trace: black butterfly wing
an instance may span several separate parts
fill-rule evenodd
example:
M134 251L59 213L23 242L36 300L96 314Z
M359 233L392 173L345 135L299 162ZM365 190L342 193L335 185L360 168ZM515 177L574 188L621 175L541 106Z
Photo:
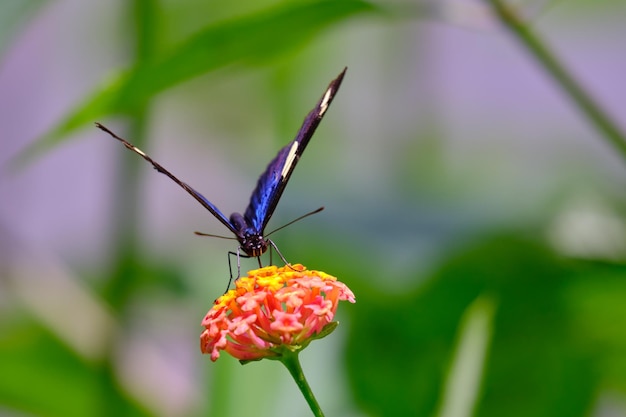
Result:
M110 130L100 123L96 123L96 126L124 144L125 147L139 155L148 162L159 172L167 176L191 195L232 232L237 236L237 231L226 216L214 205L202 195L187 184L180 180L142 151L124 139L118 136Z
M316 106L306 117L295 139L279 151L276 157L271 161L266 170L260 177L252 195L244 216L247 223L257 234L262 235L265 228L275 209L287 183L296 165L337 92L347 69L347 67L332 81Z

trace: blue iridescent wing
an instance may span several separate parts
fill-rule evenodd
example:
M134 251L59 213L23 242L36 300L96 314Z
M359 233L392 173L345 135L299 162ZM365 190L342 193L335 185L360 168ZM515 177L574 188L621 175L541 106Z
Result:
M337 78L330 83L324 94L313 110L307 115L295 139L279 151L276 157L271 161L266 170L260 177L256 187L251 196L249 204L244 215L246 222L256 234L263 235L264 230L275 209L287 183L298 161L331 103L341 84L347 68L344 69Z
M226 216L214 205L192 187L180 180L142 151L124 139L118 136L110 130L100 123L96 123L96 126L124 144L125 147L141 156L144 159L150 163L159 172L167 176L191 195L232 232L237 236L237 231Z

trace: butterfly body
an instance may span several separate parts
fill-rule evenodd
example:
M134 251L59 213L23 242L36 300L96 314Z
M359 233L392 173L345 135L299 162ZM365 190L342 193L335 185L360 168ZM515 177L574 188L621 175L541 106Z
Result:
M249 204L243 215L239 213L234 213L228 218L213 204L201 194L184 182L180 180L138 148L114 133L100 123L96 123L96 126L124 144L126 148L138 154L152 165L159 172L167 176L190 194L234 234L239 243L239 249L249 257L254 257L258 258L266 252L270 245L275 247L272 241L265 237L264 231L274 211L290 177L296 165L328 108L340 86L347 69L346 67L329 85L314 109L309 112L304 121L294 140L281 149L276 156L268 165L265 171L259 178L256 186L251 195Z

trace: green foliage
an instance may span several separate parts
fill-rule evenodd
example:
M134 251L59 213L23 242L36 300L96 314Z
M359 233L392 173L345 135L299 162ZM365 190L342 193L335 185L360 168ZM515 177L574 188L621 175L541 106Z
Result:
M320 0L312 2L285 3L268 10L226 21L211 24L170 51L146 62L142 61L134 67L112 76L46 135L38 140L20 156L18 163L24 163L66 140L77 129L113 114L131 114L143 106L158 93L190 79L226 66L239 64L256 65L269 62L300 48L317 34L333 24L344 21L350 17L375 10L369 3L359 0Z
M359 291L359 301L352 311L351 337L346 354L347 365L356 400L372 415L386 416L407 415L435 415L454 349L455 338L462 314L477 297L487 294L497 305L487 361L475 416L587 416L600 390L610 381L613 386L622 385L626 377L605 366L607 355L613 355L626 347L620 332L615 332L612 322L626 313L623 300L626 295L625 267L569 261L560 258L541 245L511 237L501 237L479 242L450 257L420 290L398 295L383 295L374 289ZM588 294L602 292L602 306L589 307ZM604 333L603 343L591 343L598 338L598 333ZM614 331L597 331L608 327ZM599 315L596 307L604 312Z
M143 416L148 414L127 398L116 381L106 378L106 368L100 364L86 360L70 349L40 325L25 317L9 323L5 321L0 340L0 366L2 373L0 380L0 405L38 416L77 416L96 415L94 409L112 413L108 415Z

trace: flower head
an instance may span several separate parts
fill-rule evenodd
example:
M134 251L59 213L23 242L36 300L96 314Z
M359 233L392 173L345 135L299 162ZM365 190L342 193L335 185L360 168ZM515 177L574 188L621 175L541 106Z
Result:
M306 270L304 266L298 264L284 267L269 266L248 272L248 276L239 278L234 287L215 301L214 305L204 318L202 324L205 328L200 337L202 353L211 353L211 360L217 360L222 349L241 361L256 360L267 357L272 358L280 357L284 349L297 350L304 348L310 341L325 336L337 326L332 321L339 301L346 300L355 303L354 295L349 288L334 277L323 272Z

